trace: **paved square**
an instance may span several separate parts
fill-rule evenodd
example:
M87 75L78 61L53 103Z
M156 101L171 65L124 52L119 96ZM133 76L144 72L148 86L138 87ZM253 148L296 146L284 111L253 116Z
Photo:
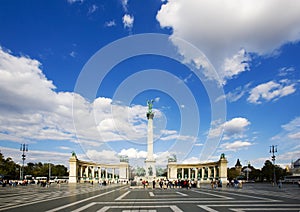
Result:
M1 188L0 193L0 211L36 211L37 207L41 211L53 212L60 211L71 211L75 212L86 211L108 212L112 211L123 212L167 212L171 211L175 212L188 211L207 211L211 212L222 211L294 211L300 211L300 189L295 185L286 185L281 189L274 187L269 184L253 184L245 185L242 189L226 188L211 189L208 185L204 185L200 188L187 189L179 188L164 189L140 188L133 189L126 185L114 185L105 187L101 187L97 185L83 184L75 186L65 185L58 187L54 185L47 188L43 188L33 185L26 187Z

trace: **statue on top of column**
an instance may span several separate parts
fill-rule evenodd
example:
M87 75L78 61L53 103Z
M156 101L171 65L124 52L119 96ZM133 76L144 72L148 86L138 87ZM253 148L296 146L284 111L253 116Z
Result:
M151 100L147 100L148 109L148 113L152 114L150 113L152 113L152 109L154 100L153 99Z

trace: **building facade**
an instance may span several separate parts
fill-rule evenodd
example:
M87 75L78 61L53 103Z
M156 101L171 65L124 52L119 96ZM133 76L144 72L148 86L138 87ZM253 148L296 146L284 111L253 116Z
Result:
M226 182L227 180L227 166L228 162L223 153L218 161L214 162L203 163L193 164L179 164L175 161L177 160L172 159L168 161L167 172L167 176L169 180L176 180L180 179L191 180L201 182L209 182L212 180L221 180L222 182Z
M89 181L90 182L112 182L128 182L129 178L129 165L128 160L124 159L125 158L121 159L119 164L101 164L93 162L82 161L78 159L75 153L73 153L69 160L70 171L69 172L69 183L77 183Z

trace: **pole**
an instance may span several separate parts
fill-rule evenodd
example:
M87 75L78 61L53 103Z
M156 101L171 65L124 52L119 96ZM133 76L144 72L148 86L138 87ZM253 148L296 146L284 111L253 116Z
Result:
M49 180L50 182L51 174L51 165L49 160Z
M24 178L24 165L26 157L25 152L29 151L28 150L28 145L26 144L21 144L20 149L21 152L22 150L22 169L20 179L23 180Z
M273 182L275 186L276 184L276 179L275 166L275 162L276 158L275 153L277 153L277 145L274 145L270 146L270 153L273 155L271 156L273 163Z

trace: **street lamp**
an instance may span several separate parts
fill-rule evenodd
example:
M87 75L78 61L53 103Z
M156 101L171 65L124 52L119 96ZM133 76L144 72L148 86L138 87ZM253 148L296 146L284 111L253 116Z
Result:
M272 154L271 159L272 157L273 165L274 165L273 170L274 174L273 179L274 185L276 184L276 180L275 167L275 160L276 158L275 153L277 153L277 145L272 145L271 147L270 145L270 149L269 153Z
M47 168L49 168L48 172L49 176L49 182L51 178L51 164L49 160L49 167Z
M247 172L246 173L247 183L249 180L249 172L251 172L252 171L250 167L249 168L250 164L250 161L245 161L247 162L247 166L246 169L243 170Z
M22 164L21 179L22 181L24 178L24 164L26 157L25 152L29 151L28 150L28 145L26 144L21 144L20 149L21 152L22 150L22 162L23 160Z

